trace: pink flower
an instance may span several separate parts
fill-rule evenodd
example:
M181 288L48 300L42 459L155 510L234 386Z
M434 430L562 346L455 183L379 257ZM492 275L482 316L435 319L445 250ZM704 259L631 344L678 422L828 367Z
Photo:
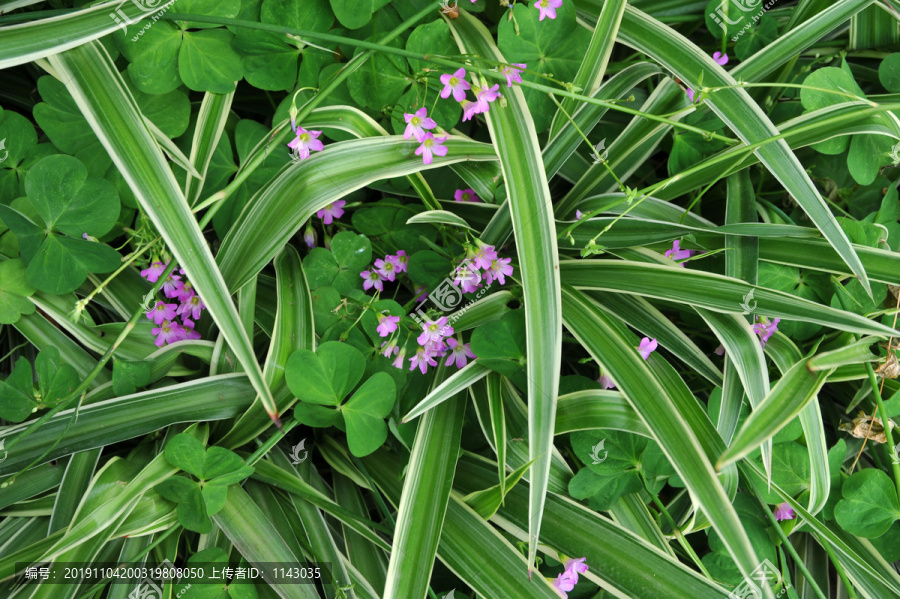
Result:
M428 296L427 287L423 285L414 285L414 293L419 294L414 300L418 302L423 302Z
M436 321L428 320L423 326L423 333L417 338L418 344L424 346L430 342L442 342L443 338L453 334L455 329L448 325L446 317L442 317Z
M395 263L389 260L376 259L374 263L375 269L382 278L388 281L393 282L396 276L396 267Z
M566 561L564 572L559 575L554 581L553 585L557 590L561 591L563 596L567 598L569 596L565 593L572 591L577 583L579 578L578 574L588 571L588 566L584 563L586 558L573 558Z
M426 132L422 139L420 140L421 144L415 151L415 155L422 155L424 165L430 165L433 161L433 155L442 156L446 156L448 151L446 147L441 145L447 140L448 136L436 137L430 132Z
M691 103L695 103L695 93L693 89L688 87L685 91L686 95L688 96Z
M295 159L303 160L310 156L310 151L321 151L324 147L322 142L317 139L323 131L308 131L300 127L293 129L297 137L287 144L291 149Z
M433 366L437 366L437 362L433 358L429 351L424 347L420 347L412 358L410 358L410 371L414 370L418 367L422 374L426 374L428 365Z
M163 344L168 344L177 342L186 338L186 334L182 326L175 322L171 322L165 319L160 326L152 329L152 334L157 336L154 344L160 348Z
M344 200L338 200L327 205L324 209L317 211L316 215L321 219L326 226L332 224L334 219L338 219L342 217L344 213L343 207L347 202Z
M378 321L377 331L381 337L386 337L391 333L398 329L399 316L392 316L379 313L380 314L376 314Z
M174 320L178 306L177 304L167 304L162 301L158 301L152 309L146 313L147 318L151 320L158 325L167 320Z
M466 364L469 358L473 359L476 357L470 348L470 343L460 344L455 338L448 338L447 343L451 349L444 366L448 366L455 361L457 368L463 368Z
M184 285L181 281L181 276L171 273L162 287L162 289L167 298L176 298L180 293L181 289Z
M612 389L616 388L616 386L610 377L604 374L598 378L598 382L604 390L608 389Z
M454 98L457 102L463 101L466 96L466 90L470 90L470 84L465 80L466 72L464 68L460 68L453 74L442 74L439 79L444 86L440 94L442 98L447 99L452 93Z
M512 66L503 66L500 73L505 76L507 80L508 87L512 87L514 82L523 83L520 74L527 66L527 64L521 63L512 63Z
M167 266L160 262L153 262L149 268L140 271L141 276L145 278L148 282L152 283L156 283L160 275L161 275Z
M405 358L406 352L406 348L402 348L397 356L392 363L392 367L393 366L398 369L402 369Z
M201 338L201 334L194 330L195 324L192 320L185 318L183 321L183 330L185 334L185 338L188 340L196 340Z
M540 10L539 21L542 21L545 17L549 17L551 19L555 19L557 15L556 13L556 9L562 6L562 0L537 0L534 5L534 6Z
M375 270L367 270L360 273L360 275L364 280L364 290L367 290L373 287L379 292L383 291L383 283L381 279L381 275Z
M580 220L584 215L580 210L576 210L576 220Z
M565 565L565 569L571 571L578 573L583 573L587 572L589 568L585 562L587 557L583 557L581 558L572 558L568 560Z
M424 138L427 129L433 129L437 127L437 123L432 119L427 116L427 107L422 107L414 113L404 113L404 117L407 124L403 137L406 139L412 139L414 136L416 140L421 142Z
M720 344L714 351L715 354L720 356L724 356L726 350L723 344Z
M316 233L310 221L305 230L303 235L303 239L310 250L316 247Z
M698 251L694 250L684 250L680 249L680 240L673 240L673 247L665 252L665 256L673 260L679 260L691 257ZM684 264L680 264L681 267L684 267Z
M395 341L389 341L391 342L386 341L382 343L381 347L385 349L380 353L385 357L389 357L398 353L399 349Z
M480 200L472 188L467 189L457 189L454 195L454 200L458 202L479 202Z
M198 295L194 295L181 305L178 310L178 314L181 315L183 320L190 318L196 320L200 318L201 312L206 306L199 297Z
M795 518L795 512L786 501L776 506L775 514L776 520L781 521L786 520L790 520Z
M188 302L195 294L192 284L187 280L180 289L177 297L180 303Z
M645 360L647 360L652 352L656 350L658 346L657 340L644 337L641 341L638 350L641 356Z
M756 324L752 325L753 332L759 336L761 345L763 349L771 336L777 331L778 323L780 322L780 318L775 318L774 320L763 323L759 323L759 317L755 315Z
M464 293L468 293L473 292L478 289L479 284L481 283L482 277L478 270L474 268L470 268L466 262L457 267L455 279L453 283L461 288Z
M729 60L728 55L718 51L713 54L712 58L715 62L721 66L723 66L728 63Z
M489 112L490 107L490 103L503 95L499 93L499 84L495 84L491 88L487 83L479 88L475 88L476 102L468 104L464 107L464 120L468 120L466 114L470 120L472 115Z
M479 240L476 240L477 249L470 249L468 253L468 258L474 261L475 268L489 269L491 266L493 261L497 259L497 254L493 245L489 245L485 244Z
M514 270L510 263L511 263L511 258L500 258L493 261L490 268L484 271L484 278L487 284L491 285L495 279L502 285L504 285L506 281L505 277L512 275Z
M395 263L397 267L397 272L407 272L407 267L409 258L406 254L404 250L398 250L396 256L389 256L385 258L392 261L396 259Z

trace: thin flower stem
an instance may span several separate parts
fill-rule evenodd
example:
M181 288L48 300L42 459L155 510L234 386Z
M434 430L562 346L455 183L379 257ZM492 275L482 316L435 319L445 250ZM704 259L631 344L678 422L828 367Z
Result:
M227 25L280 33L300 35L306 37L364 48L370 51L377 51L395 55L434 63L456 69L473 66L430 54L421 54L377 43L274 25L213 16L175 13L167 13L160 18L166 20L185 20ZM620 106L615 103L536 83L524 81L519 85L540 91L606 107L611 109L663 123L673 127L697 133L711 139L715 139L735 144L738 140L699 128L652 114ZM493 80L505 82L507 78L498 71L483 71L482 75ZM428 7L412 19L420 18L434 9ZM345 75L346 69L337 76ZM367 52L357 56L368 56Z
M78 303L81 310L85 309L97 293L102 292L111 281L133 263L140 256L158 242L162 238L158 236L153 240L137 250L127 257L121 266L111 274L94 289L91 293Z
M748 88L787 88L804 89L843 96L853 100L868 103L872 108L879 107L878 103L873 102L865 98L860 97L850 93L838 91L832 89L822 88L800 84L782 83L750 83L740 82L736 85L722 86L707 88L702 88L702 91L709 92L714 92L727 89Z
M814 578L798 555L796 550L790 542L784 531L769 508L760 495L756 492L756 497L774 530L793 560L796 566L807 581L812 590L819 599L827 599L823 592L816 583Z
M886 440L884 446L887 462L891 463L892 472L899 500L900 498L900 466L895 459L892 458L894 447L891 428L891 422L886 410L878 383L871 362L866 362L865 366L877 406L882 422Z
M254 451L251 455L247 457L245 461L248 466L252 466L261 459L279 442L284 439L288 432L300 423L293 418L283 423L281 430L274 433Z
M661 501L656 494L651 493L652 500L671 527L675 536L679 543L695 564L708 579L712 581L713 579L711 575L705 567L698 555L694 550ZM645 482L645 489L646 487L646 479ZM643 473L640 475L643 477Z

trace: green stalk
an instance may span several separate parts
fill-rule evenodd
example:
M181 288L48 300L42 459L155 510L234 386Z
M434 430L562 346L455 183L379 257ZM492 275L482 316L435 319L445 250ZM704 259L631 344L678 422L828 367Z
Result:
M880 415L886 438L886 442L884 446L887 462L891 463L893 476L899 499L900 497L900 465L891 456L894 446L892 438L891 423L889 416L886 410L871 362L866 362L865 366L872 389L878 411Z

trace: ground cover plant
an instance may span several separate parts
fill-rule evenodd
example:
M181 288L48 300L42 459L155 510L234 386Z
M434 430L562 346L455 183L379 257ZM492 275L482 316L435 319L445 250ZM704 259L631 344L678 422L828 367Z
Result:
M443 598L900 597L900 442L891 419L900 415L897 314L900 306L900 5L894 0L535 0L196 0L108 2L5 0L0 12L0 596L22 598Z

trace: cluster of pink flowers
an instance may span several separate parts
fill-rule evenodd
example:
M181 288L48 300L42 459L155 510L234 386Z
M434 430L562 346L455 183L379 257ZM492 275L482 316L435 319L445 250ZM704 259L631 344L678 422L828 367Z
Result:
M466 365L468 360L476 357L470 348L470 343L463 344L461 339L451 337L454 333L453 327L449 325L447 317L442 317L436 320L429 320L422 325L422 332L417 339L418 347L415 354L409 360L409 371L419 369L422 374L427 373L428 366L437 367L436 358L446 358L445 367L455 363L458 368L462 368ZM383 343L381 354L386 357L396 356L392 362L393 366L399 369L403 368L406 357L406 348L398 347L396 340L392 339ZM379 324L378 329L380 336L385 336L397 330L399 317L386 316L378 313Z
M403 137L407 139L416 139L421 145L415 150L415 155L423 157L423 164L428 165L433 162L433 155L446 156L448 149L442 145L448 138L449 134L437 137L428 130L437 128L437 123L427 115L427 108L423 107L412 113L404 113L404 118L407 124Z
M178 268L179 274L171 273L162 286L162 290L168 299L177 299L178 303L167 303L159 300L145 315L158 326L152 329L152 334L156 336L155 344L159 346L184 340L200 339L201 335L195 329L195 321L200 318L202 311L206 307L190 282L181 278L185 275L183 269ZM156 283L168 265L157 261L152 263L150 267L141 271L141 275L152 283ZM181 318L181 323L177 323L177 317Z
M568 559L565 563L565 570L553 582L553 587L561 593L564 598L568 597L567 593L572 591L577 583L579 578L579 573L583 573L587 572L589 568L585 562L587 558L584 557L580 558L574 558Z
M374 267L369 270L362 271L360 275L364 280L363 286L365 291L374 287L376 291L383 292L383 283L385 280L391 282L395 281L397 275L401 273L407 272L408 260L409 259L404 250L399 250L396 255L387 255L382 259L375 260Z
M473 87L465 78L467 73L463 67L452 74L442 74L440 78L441 82L444 86L440 94L442 98L447 99L452 94L454 99L463 106L463 121L469 120L476 114L487 113L490 108L490 104L503 95L499 93L499 83L491 86L487 83ZM515 82L521 83L521 71L526 68L527 64L515 64L511 66L503 66L501 73L506 77L509 88ZM466 97L466 91L471 89L475 95L475 101L469 101Z
M511 264L511 258L499 258L494 246L486 244L476 239L476 246L468 246L466 259L456 268L453 284L459 287L463 293L474 292L482 286L482 280L489 286L496 280L503 286L506 281L505 277L513 274L514 270Z
M648 360L650 356L658 347L658 342L655 338L651 339L647 337L643 337L637 349L643 360ZM609 376L605 374L602 374L598 379L598 383L600 383L603 389L613 389L617 387Z

